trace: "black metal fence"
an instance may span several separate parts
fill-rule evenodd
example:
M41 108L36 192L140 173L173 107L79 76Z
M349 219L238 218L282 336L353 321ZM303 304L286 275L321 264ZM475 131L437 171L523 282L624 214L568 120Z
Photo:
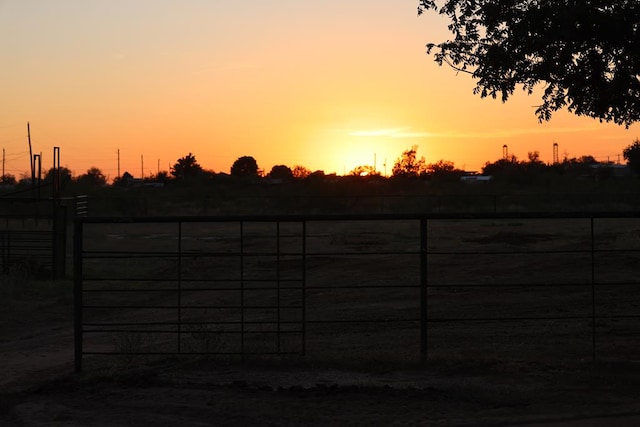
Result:
M67 218L66 206L58 201L50 199L40 199L1 197L0 202L0 266L2 273L20 272L26 274L39 277L58 278L64 277L65 273Z
M640 285L637 274L640 257L640 213L607 214L490 214L464 215L335 215L133 218L77 218L75 225L74 250L76 370L81 370L84 355L145 355L212 354L224 356L304 357L325 359L418 360L464 357L618 358L635 359L640 355L635 341L640 333Z
M106 212L102 215L140 216L179 215L186 213L190 215L259 215L308 214L321 215L350 214L389 214L459 212L473 213L538 212L542 209L567 212L598 212L611 210L633 212L640 208L640 194L601 190L597 192L583 193L484 193L472 185L466 191L455 194L341 194L337 195L315 194L311 191L291 190L272 193L263 188L264 195L243 196L241 191L229 191L224 194L202 194L183 196L178 204L175 197L159 197L157 188L150 192L129 192L119 197L101 197L95 211Z
M84 195L70 197L60 198L0 197L0 270L3 274L12 273L19 273L37 277L58 279L66 276L67 247L67 225L73 218L88 216L88 197Z

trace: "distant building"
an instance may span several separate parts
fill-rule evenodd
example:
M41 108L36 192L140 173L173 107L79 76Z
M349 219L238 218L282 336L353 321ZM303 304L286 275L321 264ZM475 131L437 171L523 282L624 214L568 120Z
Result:
M492 176L479 174L477 172L473 172L465 171L463 176L461 177L461 181L464 182L470 183L477 182L487 182L492 180Z
M134 178L129 172L125 172L117 182L119 186L139 188L137 187L154 188L159 188L164 187L164 184L160 182L146 182L142 179L138 178Z
M617 177L627 177L632 175L632 173L628 166L629 165L610 163L598 163L590 165L591 170L595 170L596 174L600 174L605 171L610 172L610 176Z

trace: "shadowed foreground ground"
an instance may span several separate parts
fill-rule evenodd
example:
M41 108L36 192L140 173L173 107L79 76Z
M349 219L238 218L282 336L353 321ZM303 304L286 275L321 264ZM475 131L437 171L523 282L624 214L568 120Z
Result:
M594 363L583 361L556 363L483 361L464 357L431 360L425 365L405 363L345 362L346 358L339 364L304 362L238 362L188 358L170 359L85 358L85 374L73 375L73 343L68 300L58 298L33 300L23 306L14 305L13 309L30 315L4 317L0 330L3 338L0 342L0 425L34 426L195 425L406 425L537 425L636 425L640 418L640 365L630 362ZM12 314L5 306L4 314Z
M299 364L239 363L181 359L150 362L134 367L137 361L125 360L90 363L85 374L73 375L71 361L46 363L46 349L33 348L34 354L42 356L41 368L34 366L23 372L14 371L13 382L4 382L0 396L0 425L34 426L48 425L81 426L146 425L166 426L183 425L484 425L636 425L640 418L640 404L637 399L640 381L640 368L635 364L591 364L554 365L468 361L432 361L426 366L340 366Z

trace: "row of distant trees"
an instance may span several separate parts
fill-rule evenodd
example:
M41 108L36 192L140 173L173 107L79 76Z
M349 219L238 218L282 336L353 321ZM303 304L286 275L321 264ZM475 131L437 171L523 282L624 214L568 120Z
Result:
M72 181L81 186L86 187L98 187L106 185L108 181L108 177L97 167L91 167L83 174L74 177L71 171L65 167L60 167L57 172L59 174L61 183L65 184ZM12 174L5 174L0 176L0 185L9 186L24 186L31 185L32 181L32 177L25 173L19 178ZM35 177L36 180L39 180L43 183L51 183L56 172L53 168L45 172L44 177Z
M500 177L516 178L546 172L553 172L561 174L574 172L580 174L586 173L595 166L611 166L611 162L599 162L592 156L588 155L575 158L566 158L558 163L545 163L541 161L539 151L528 152L527 160L520 160L514 155L509 155L492 162L486 162L482 169L482 174ZM434 163L427 163L424 157L417 157L418 146L413 146L403 152L395 162L392 169L392 178L415 178L456 179L468 173L456 167L453 161L441 160ZM284 165L274 165L268 173L259 168L257 161L251 156L241 156L231 165L229 176L249 180L264 177L276 180L286 181L326 176L323 170L312 171L303 166L299 165L291 167ZM184 181L191 182L223 175L203 168L191 152L178 159L169 171L160 171L155 175L148 176L143 181L159 182L165 184ZM58 171L62 184L74 183L85 188L106 186L109 178L97 167L91 167L83 174L74 176L68 168L62 167ZM623 150L623 156L632 172L640 175L640 140L637 139ZM367 177L371 178L382 177L381 172L369 165L362 165L351 170L348 175L354 177ZM12 174L0 175L0 185L17 186L31 184L31 177L25 174L19 180ZM127 173L113 180L114 186L129 185L131 181L135 181L132 175ZM53 181L54 169L49 169L41 180L45 183Z
M506 156L493 162L486 162L481 171L483 175L515 177L514 176L545 172L566 173L574 172L580 174L586 173L596 165L604 166L611 165L611 162L598 162L592 155L570 158L565 158L562 162L548 164L541 161L539 151L528 152L527 160L520 160L514 155ZM392 167L392 178L428 178L443 179L447 178L456 179L468 173L456 167L453 161L439 160L433 163L427 163L424 157L417 157L418 146L412 146L401 154ZM250 156L242 156L233 163L230 169L230 176L248 179L263 177L285 181L326 176L323 170L312 171L301 165L290 167L283 165L274 165L268 173L260 169L256 160ZM177 160L169 172L161 172L156 176L152 176L147 179L166 183L172 180L179 181L218 175L214 171L205 170L198 162L193 154L189 154ZM623 156L632 171L640 174L640 140L636 139L633 143L624 149ZM381 173L375 167L368 165L361 165L350 171L348 175L355 177L382 177Z
M548 164L540 160L540 155L538 151L528 152L527 160L520 160L513 154L493 162L486 162L482 169L482 175L501 175L529 171L541 171L546 170L555 171L560 173L570 171L584 172L596 164L605 166L613 162L600 162L590 155L565 159L561 162ZM418 146L413 146L409 149L405 150L394 163L392 170L392 177L401 177L405 178L418 177L428 178L451 177L457 178L468 173L456 167L453 161L439 160L433 163L427 163L424 157L417 157ZM324 171L319 170L314 172L301 165L296 165L291 168L285 165L276 165L267 173L260 169L255 159L250 156L244 156L237 159L230 168L230 175L236 177L264 177L283 180L300 179L316 176L325 176ZM191 153L178 160L169 173L160 173L160 180L193 178L205 174L215 174L214 172L204 170L198 163L194 155ZM633 143L624 149L623 156L632 171L640 174L640 140L636 139ZM348 176L371 177L381 177L381 172L371 165L361 165L351 170Z
M256 160L250 156L244 156L239 158L232 164L229 176L248 179L264 177L284 181L326 176L323 170L312 171L304 166L298 165L291 167L282 164L273 166L268 173L260 169ZM461 175L465 172L456 168L453 162L442 160L428 165L423 157L417 158L418 147L414 146L404 152L395 162L392 171L392 177L418 177L448 175ZM193 154L189 153L188 155L177 160L169 172L160 172L157 176L149 178L162 182L173 180L187 180L210 175L218 175L214 172L203 169ZM369 165L361 165L350 171L348 175L355 177L382 177L381 172Z

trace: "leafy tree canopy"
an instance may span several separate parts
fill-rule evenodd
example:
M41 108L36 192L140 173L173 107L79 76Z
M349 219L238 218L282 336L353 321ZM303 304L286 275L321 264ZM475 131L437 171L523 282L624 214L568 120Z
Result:
M482 175L500 175L504 174L508 172L518 171L522 163L519 161L515 155L509 155L494 162L486 162L482 169Z
M293 177L293 173L291 169L285 165L274 165L268 175L270 178L277 179L281 179L285 181L291 180Z
M166 185L171 179L170 175L169 177L169 172L165 171L160 171L153 177L153 181L159 182Z
M308 177L311 173L311 171L307 168L303 166L299 165L295 165L292 170L293 177L297 179L302 179Z
M426 172L426 165L424 157L417 159L417 152L418 146L414 145L412 148L403 152L401 157L397 159L392 168L392 175L395 177L414 177L422 175Z
M177 161L171 169L171 175L178 179L190 178L192 177L199 176L203 170L192 153L190 153L186 156L178 159Z
M85 174L81 175L76 178L77 183L93 187L105 186L107 182L107 178L99 168L95 167L90 167Z
M349 171L349 175L354 176L381 176L380 172L377 171L373 166L367 165L356 166L353 170Z
M59 167L58 169L52 168L48 169L44 175L43 182L52 182L56 173L59 174L60 183L63 185L73 180L73 173L69 168L65 167Z
M255 177L259 176L259 170L258 165L256 161L253 157L249 156L244 156L237 159L233 164L229 173L233 176L242 177L247 177L251 176Z
M635 173L640 174L640 139L636 139L632 144L626 147L623 151L623 156L626 161L629 168Z
M6 174L0 176L0 185L15 185L17 184L17 180L15 176L16 175L6 173Z
M425 171L427 175L434 177L457 177L463 173L464 171L456 168L454 163L450 161L444 160L440 160L436 162L426 165Z
M513 0L507 1L485 0L419 0L418 15L431 10L448 17L451 22L449 29L454 37L449 41L427 44L427 53L433 52L436 62L441 65L445 63L458 71L470 73L476 81L474 92L482 97L499 97L505 102L513 93L515 88L520 86L530 95L538 84L543 85L542 102L535 111L540 121L549 120L553 112L563 108L575 114L627 126L640 120L640 3L636 0Z

